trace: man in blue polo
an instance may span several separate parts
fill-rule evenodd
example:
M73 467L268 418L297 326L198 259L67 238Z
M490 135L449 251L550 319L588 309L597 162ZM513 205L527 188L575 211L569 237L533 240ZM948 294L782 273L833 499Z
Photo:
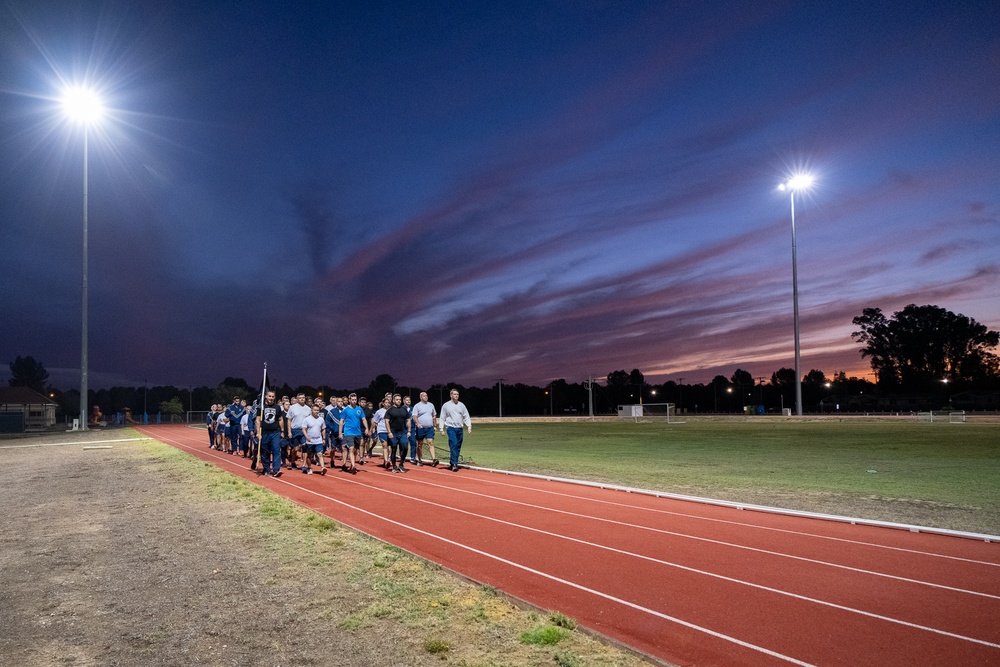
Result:
M341 452L341 457L343 461L342 443L339 437L339 426L342 413L344 408L342 397L331 398L330 404L327 408L324 415L328 444L328 451L330 458L330 468L335 467L335 457L337 452Z
M344 459L343 470L353 474L357 472L355 458L361 446L364 434L368 432L369 426L363 409L358 406L358 399L356 393L350 393L349 398L349 405L343 410L339 427L339 436L343 444Z
M228 419L228 431L227 435L230 443L227 453L232 454L238 449L242 438L241 427L241 419L246 410L246 406L241 404L241 400L238 396L233 398L233 403L228 406L225 413Z

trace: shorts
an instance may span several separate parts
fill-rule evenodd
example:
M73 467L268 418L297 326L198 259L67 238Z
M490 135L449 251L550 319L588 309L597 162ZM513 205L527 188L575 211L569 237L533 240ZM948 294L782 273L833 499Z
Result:
M382 443L387 443L389 439L388 437L388 433L386 432L381 432L377 434L379 442Z
M292 428L291 430L292 436L289 443L293 446L300 446L306 444L306 437L302 429L298 428Z
M324 450L324 446L323 443L307 443L301 447L305 448L304 449L304 453L311 454L322 454Z
M425 440L434 440L434 427L418 427L416 431L416 436L418 441Z
M345 435L343 441L342 446L349 448L359 448L361 445L362 436L355 436Z

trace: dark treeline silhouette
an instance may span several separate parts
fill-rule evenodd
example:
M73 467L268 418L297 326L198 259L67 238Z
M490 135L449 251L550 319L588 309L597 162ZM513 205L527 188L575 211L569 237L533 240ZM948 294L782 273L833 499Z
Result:
M851 336L863 346L858 352L869 361L877 383L836 371L830 376L814 368L802 377L803 408L806 413L857 412L900 412L922 410L1000 410L1000 358L993 352L1000 342L1000 335L973 319L937 306L911 304L887 318L879 308L866 308L852 323L860 328ZM389 374L379 374L365 387L290 385L269 375L269 384L279 395L344 396L352 391L377 401L387 392L398 392L416 399L424 390L439 407L452 387L458 388L469 411L477 416L589 415L591 399L594 415L615 414L621 405L671 403L681 413L774 413L794 407L795 371L781 367L769 376L757 376L737 367L730 376L716 375L710 383L685 384L682 377L659 384L648 383L639 369L610 371L603 382L594 381L592 397L586 380L572 383L560 378L540 387L518 383L479 387L457 384L401 385ZM253 401L260 389L258 382L226 376L217 386L185 387L166 386L116 387L89 392L89 406L98 405L106 416L129 410L134 416L159 412L205 411L214 403L229 403L235 395ZM47 394L58 403L63 416L79 415L79 391L62 391L45 385L49 376L43 364L30 357L18 357L10 364L11 386L29 386Z
M594 415L616 414L620 405L672 403L678 412L688 414L702 413L743 414L749 412L779 413L784 408L794 408L794 370L782 367L769 376L753 376L747 370L737 369L728 377L717 374L710 383L686 383L674 379L661 383L649 383L638 369L613 371L603 380L594 382L592 399ZM448 390L455 386L472 414L479 416L498 416L502 408L503 416L588 416L590 399L587 382L568 382L561 378L543 386L515 383L482 387L450 383L415 386L400 384L389 374L380 374L366 386L293 385L280 381L269 384L280 396L301 393L326 400L353 392L377 401L387 392L397 392L417 400L421 391L427 391L432 402L439 406L448 399ZM843 412L891 412L936 409L998 410L998 391L979 385L974 387L965 382L939 383L928 391L901 392L896 389L888 392L869 380L836 372L829 376L815 368L804 376L802 385L804 412L813 414ZM128 410L138 418L144 413L155 415L166 402L180 403L184 411L206 411L212 403L229 403L236 395L254 401L261 387L242 378L227 377L216 386L186 387L164 386L115 387L90 392L90 405L98 405L107 416ZM50 386L46 392L58 402L63 416L79 415L78 390L61 392Z

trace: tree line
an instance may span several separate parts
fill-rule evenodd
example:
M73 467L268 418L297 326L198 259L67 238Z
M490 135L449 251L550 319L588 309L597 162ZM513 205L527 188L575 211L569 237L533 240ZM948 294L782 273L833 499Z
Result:
M803 404L807 412L910 409L945 409L953 406L956 395L978 391L983 397L978 407L995 410L1000 387L1000 360L994 351L1000 343L1000 334L967 317L936 306L910 305L888 317L878 308L867 308L852 322L859 328L851 336L864 346L858 351L869 360L876 382L836 372L829 376L815 368L802 377ZM342 396L353 391L374 400L391 391L414 397L426 390L438 406L446 400L449 387L458 388L471 412L477 415L588 415L593 404L594 414L614 414L621 405L671 403L681 412L742 413L750 406L772 412L794 406L795 370L781 367L767 378L737 367L730 376L717 375L708 383L683 384L683 378L650 384L639 369L610 371L603 383L554 380L543 387L517 383L481 387L446 384L418 388L400 384L390 374L380 374L364 387L342 387L272 384L279 395ZM204 411L213 403L229 403L235 395L253 400L260 388L242 378L226 377L218 385L194 387L157 386L147 387L115 387L90 392L89 405L98 405L106 415L128 410L135 415L161 413L180 417L186 411ZM10 362L10 386L29 386L57 401L64 416L79 415L79 391L62 391L50 385L44 365L29 356Z

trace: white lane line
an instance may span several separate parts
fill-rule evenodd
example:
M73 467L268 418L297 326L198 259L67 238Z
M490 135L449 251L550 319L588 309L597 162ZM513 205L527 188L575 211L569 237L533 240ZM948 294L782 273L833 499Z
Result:
M153 439L146 436L146 438L132 438L108 440L100 440L52 443L39 443L24 445L0 445L0 451L7 449L45 447L76 445L90 445L100 443L115 443L124 442L143 441Z
M524 525L483 515L356 481L352 479L341 479L342 482L353 484L388 494L489 521L588 546L725 581L860 615L977 644L1000 649L999 644L866 611L719 574L651 557ZM280 478L277 481L389 522L505 562L509 562L502 558L450 540L444 537L424 531L352 506L337 499ZM212 454L207 454L224 462L228 459ZM598 593L603 597L618 600L607 594ZM592 591L580 585L576 585L582 590ZM533 571L530 567L512 564ZM556 579L553 575L540 574Z
M983 592L950 586L826 561L719 540L605 518L523 502L409 477L403 477L403 481L427 485L493 500L545 511L666 535L714 544L813 564L826 566L843 570L956 592L1000 600L1000 596Z
M593 498L572 494L503 482L486 478L477 478L478 481L520 490L528 490L536 492L634 510L639 510L705 521L796 535L800 536L859 545L875 548L916 554L936 558L948 559L993 567L1000 567L1000 563L979 560L901 547L897 547L864 541L780 528L716 518L619 502ZM665 500L672 500L667 497L661 496ZM651 494L650 498L657 498Z

